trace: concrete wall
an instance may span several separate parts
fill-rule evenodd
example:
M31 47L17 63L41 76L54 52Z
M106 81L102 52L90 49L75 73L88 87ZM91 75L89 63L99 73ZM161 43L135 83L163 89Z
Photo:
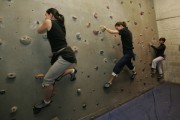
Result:
M163 36L167 38L166 45L167 45L167 49L166 52L167 58L164 63L165 78L166 80L171 82L180 83L179 77L180 77L179 71L180 67L180 46L180 33L179 35L180 29L180 7L179 5L180 1L176 0L154 0L156 15L156 21L157 21L159 37Z
M149 64L152 58L152 51L149 49L148 44L151 40L158 39L153 2L152 0L137 0L135 1L125 0L45 0L41 1L37 0L0 0L0 15L1 19L0 26L0 38L2 42L0 46L0 90L6 90L6 94L0 95L0 120L9 120L15 118L18 120L50 120L53 116L57 116L62 120L66 120L89 119L99 115L110 110L114 107L142 94L142 93L158 84L156 80L150 77L150 68ZM53 104L36 116L33 113L32 108L33 104L42 99L41 80L36 80L33 76L37 73L46 73L50 65L48 56L50 52L50 47L48 41L44 35L40 35L35 32L35 30L38 24L37 23L43 20L46 9L51 7L55 7L65 16L67 32L67 41L72 47L76 46L78 49L77 57L78 61L77 69L78 68L77 80L73 82L69 81L69 76L67 76L55 85L55 96L53 99ZM129 27L133 34L136 57L135 63L138 74L135 80L132 83L129 78L129 72L126 67L124 69L110 90L104 91L103 87L104 83L108 80L112 71L114 65L114 61L122 56L122 46L118 35L116 36L105 33L101 33L98 35L93 35L93 30L99 30L99 26L103 24L110 28L114 28L114 24L119 20L123 20L127 22ZM20 40L22 36L28 36L31 42L22 44ZM19 108L16 114L10 114L10 108L15 105ZM7 73L16 73L16 79L10 79L7 78ZM76 33L81 33L81 41L76 38ZM81 89L82 93L78 96L76 90ZM98 18L96 19L93 15L96 11ZM71 18L74 16L78 17L76 21ZM104 50L104 54L100 55L100 50ZM85 109L82 107L85 103L87 106ZM90 27L85 26L90 23ZM98 70L94 69L98 65Z

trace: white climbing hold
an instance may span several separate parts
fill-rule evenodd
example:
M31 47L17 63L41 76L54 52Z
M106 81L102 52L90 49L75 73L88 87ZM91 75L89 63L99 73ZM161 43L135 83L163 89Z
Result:
M8 73L7 78L11 79L15 79L16 77L16 73Z
M107 63L108 61L108 59L106 58L104 58L104 62Z
M18 107L17 106L13 106L11 109L11 113L15 113L18 109Z
M78 53L78 47L74 46L72 48L74 52L74 53Z
M92 25L91 24L90 22L86 24L87 29L88 28Z
M81 89L79 89L81 88L77 89L77 95L81 95Z
M25 35L20 38L20 42L25 45L29 45L31 42L31 38L29 36Z
M72 18L74 21L77 20L77 16L72 16Z

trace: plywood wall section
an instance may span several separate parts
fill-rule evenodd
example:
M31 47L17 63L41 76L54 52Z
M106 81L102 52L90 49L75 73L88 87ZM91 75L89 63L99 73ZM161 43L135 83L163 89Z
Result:
M150 63L152 58L153 52L148 45L149 42L158 38L156 25L154 8L152 0L137 0L135 1L125 0L45 0L41 1L37 0L1 0L0 3L0 66L0 90L6 90L6 94L0 95L0 119L5 120L16 118L18 120L50 120L52 117L57 116L62 120L92 119L115 106L119 105L141 94L158 84L156 79L150 77ZM32 107L34 103L42 99L42 90L41 86L42 80L36 80L33 76L37 73L43 73L45 74L50 66L50 59L48 58L50 51L50 47L45 35L40 35L35 32L37 26L44 18L45 11L51 7L56 7L65 17L65 21L67 32L67 40L70 46L78 48L77 58L78 62L77 67L78 69L77 80L73 82L69 81L69 76L67 76L55 85L55 95L53 99L53 103L48 108L37 115L33 115ZM129 77L130 71L125 67L112 87L112 88L106 91L103 88L104 83L108 80L115 64L114 61L119 59L122 55L122 45L118 35L114 36L103 32L97 35L93 35L93 30L99 30L99 25L104 25L110 28L114 28L114 24L119 20L126 21L133 34L133 40L135 49L136 59L135 63L138 74L134 82L130 81ZM10 114L10 108L15 105L19 108L16 114ZM8 79L7 76L10 73L15 73L16 77L15 79ZM81 41L76 38L77 32L81 34ZM77 95L77 89L81 89L81 95ZM97 19L92 15L97 12ZM77 16L77 20L73 20L73 16ZM100 51L104 51L104 55L100 55ZM29 41L22 41L27 38ZM83 105L87 105L84 110ZM98 67L98 70L93 68ZM86 26L90 23L89 27Z

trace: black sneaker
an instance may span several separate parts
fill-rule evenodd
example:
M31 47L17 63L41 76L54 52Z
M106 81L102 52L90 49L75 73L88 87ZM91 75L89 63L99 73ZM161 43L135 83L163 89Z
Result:
M72 81L76 80L76 75L77 71L74 67L74 72L70 74L71 76L70 81Z
M158 79L160 79L164 77L162 76L164 75L160 74L158 75Z
M46 104L43 99L40 103L35 104L33 110L34 114L38 114L41 110L41 109L46 107L50 105L51 103L53 101L50 101L50 103Z
M132 79L130 80L134 80L137 74L137 72L133 72L133 73L130 78Z

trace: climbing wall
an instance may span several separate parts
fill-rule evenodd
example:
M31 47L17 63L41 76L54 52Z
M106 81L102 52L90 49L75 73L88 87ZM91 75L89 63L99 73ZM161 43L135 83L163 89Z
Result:
M125 0L45 0L41 1L37 0L1 0L0 3L0 85L0 120L50 120L53 118L62 120L93 119L117 106L122 104L139 95L159 84L156 79L150 77L150 67L149 65L153 56L153 51L149 48L148 43L158 39L153 2L150 0L137 0L135 1ZM42 79L36 79L35 75L39 73L45 74L50 66L50 58L49 60L50 48L46 34L42 35L37 34L35 31L38 25L43 21L45 12L50 7L57 8L65 17L65 21L67 32L67 40L69 44L76 52L78 62L77 66L78 72L76 81L69 81L70 76L65 77L55 85L55 91L52 105L37 115L33 115L32 107L36 102L42 100L42 89L41 87ZM122 46L119 35L111 35L105 32L100 31L99 26L104 25L110 28L114 29L114 25L118 20L126 21L130 30L132 31L136 57L135 63L138 74L135 80L131 81L129 77L130 73L126 67L123 70L111 88L107 90L103 90L103 85L110 77L113 67L117 61L122 55Z

